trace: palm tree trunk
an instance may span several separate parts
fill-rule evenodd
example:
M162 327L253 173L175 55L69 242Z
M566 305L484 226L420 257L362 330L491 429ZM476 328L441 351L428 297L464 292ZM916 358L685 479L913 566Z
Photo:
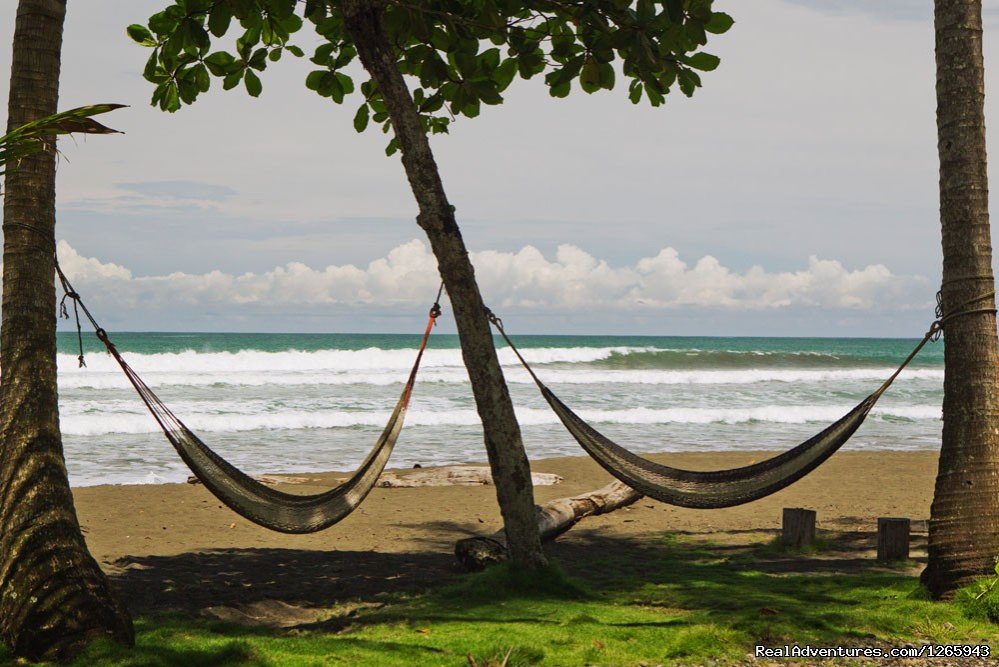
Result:
M946 334L942 446L929 529L929 563L922 577L935 597L949 597L957 588L991 571L999 551L999 356L997 352L996 319L994 311L964 315L946 322ZM940 205L943 257L942 299L945 313L972 308L995 308L995 297L979 298L994 290L987 190L981 0L935 0L938 147L940 162Z
M83 541L68 482L59 430L56 381L55 298L53 257L55 249L55 153L49 150L8 166L4 203L3 298L0 331L0 574L0 635L18 654L32 659L69 657L96 636L109 636L127 645L132 643L132 623ZM20 0L17 11L11 75L8 122L10 129L56 111L65 0Z
M447 199L435 160L416 108L382 28L380 7L367 0L345 0L341 5L347 30L358 50L359 58L375 82L386 105L402 154L402 161L419 208L418 223L428 236L452 305L461 342L463 358L470 377L478 412L483 424L486 449L496 486L497 495L509 544L511 561L530 567L539 567L545 563L536 521L530 470L510 396L500 367L474 272L455 219L454 210Z

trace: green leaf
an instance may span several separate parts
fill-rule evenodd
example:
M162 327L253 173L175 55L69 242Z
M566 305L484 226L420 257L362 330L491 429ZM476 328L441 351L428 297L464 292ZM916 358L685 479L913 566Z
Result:
M322 79L328 72L328 70L316 70L309 73L306 78L305 83L306 86L309 90L318 91L320 87Z
M367 104L363 104L358 110L354 118L353 123L355 130L359 133L364 131L368 125L369 121L369 109Z
M179 17L168 9L151 16L148 23L149 27L159 36L167 35L174 32L179 22Z
M268 18L261 26L261 42L265 45L271 45L280 40L275 40L273 28L275 24L272 18Z
M610 63L601 63L599 67L599 83L600 87L608 90L612 90L615 84L615 71L613 67Z
M244 84L247 91L252 97L258 97L262 91L262 84L258 76L251 70L248 69L245 72Z
M589 94L593 93L600 89L600 66L594 58L587 58L583 65L580 76L580 84L583 91ZM552 94L555 95L554 91Z
M210 88L210 76L207 68L204 64L199 64L192 69L194 82L199 92L207 92Z
M657 107L663 104L665 100L664 95L657 90L651 85L645 85L645 92L652 106Z
M181 107L178 88L175 82L168 82L165 86L164 93L160 103L161 109L172 113L177 111Z
M324 43L315 49L315 51L311 61L317 65L326 66L329 64L330 57L336 46L332 43Z
M320 79L316 91L322 96L327 97L331 95L334 89L338 84L336 78L335 73L331 71L325 71Z
M240 69L235 72L228 74L223 81L223 90L230 90L236 87L242 79L244 75L245 69Z
M266 68L267 48L260 48L255 51L252 56L247 61L248 66L254 69L262 71Z
M720 65L720 59L716 56L703 52L699 52L683 60L691 67L703 71L713 71Z
M292 13L280 20L280 24L283 34L284 39L287 40L290 35L291 34L296 32L302 28L303 24L302 20L296 15Z
M470 85L475 96L484 103L488 105L497 105L503 103L503 98L498 93L494 82L486 80L474 81Z
M646 24L652 21L655 16L655 9L652 0L638 0L637 5L637 19L640 24ZM680 0L667 0L666 3L668 11L672 4L673 5L681 4Z
M208 26L211 34L217 37L222 37L228 31L232 17L231 11L227 3L223 2L216 2L213 6L210 12L208 20Z
M637 104L640 102L643 90L643 87L641 83L636 81L630 86L629 93L629 99L633 104Z
M158 74L166 72L159 65L159 51L156 48L148 58L143 71L143 77L147 80L156 83L160 82L155 80Z
M204 58L204 62L211 74L218 76L223 76L231 72L229 71L235 60L234 56L226 52L215 52Z
M721 34L726 32L734 25L734 19L729 15L723 12L713 12L711 17L705 25L705 30L710 33L717 34Z
M187 32L187 36L185 40L185 49L188 53L197 54L210 48L211 42L209 34L200 23L194 20L186 20Z
M295 45L286 45L285 49L291 53L295 56L300 58L304 56L303 50L299 47Z
M148 47L152 47L156 45L156 41L150 31L144 26L137 24L132 24L127 27L126 30L129 37L134 41L142 46Z
M516 60L512 58L508 58L499 65L494 72L493 77L497 85L497 90L501 92L507 88L517 74L517 64Z
M193 77L189 75L191 71L188 71L183 78L177 78L177 88L181 102L188 105L192 104L197 98L199 91L196 83Z
M257 44L260 40L260 28L252 28L246 30L243 36L237 39L236 44L238 53L244 60L249 59L253 46Z
M335 103L340 104L343 102L345 92L340 80L335 76L334 76L328 88L328 95Z
M571 82L564 82L551 87L549 92L552 97L561 98L567 97L571 90Z
M355 87L352 79L348 75L338 72L335 75L338 82L344 94L350 94L354 92Z
M683 0L666 0L665 3L668 16L671 22L676 23L682 22L683 18Z
M680 89L687 97L691 97L700 82L699 77L692 71L688 69L681 69L677 75L677 79Z

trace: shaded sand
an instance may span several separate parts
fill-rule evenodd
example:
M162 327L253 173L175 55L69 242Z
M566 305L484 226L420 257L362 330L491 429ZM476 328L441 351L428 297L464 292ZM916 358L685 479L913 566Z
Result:
M234 612L225 605L240 606L240 614L282 605L304 608L367 605L382 592L417 591L429 588L460 574L451 552L456 540L474 534L489 534L501 527L493 487L376 488L359 509L335 527L314 535L284 535L259 528L225 508L200 485L170 484L75 488L78 513L91 551L120 587L133 611L185 610L194 613L221 606L230 619ZM770 540L779 527L782 507L803 507L817 510L819 531L835 531L837 547L829 553L807 559L784 559L776 568L837 569L871 566L877 516L898 516L921 520L928 518L938 457L935 452L840 452L808 477L772 496L744 506L710 511L677 508L646 500L609 515L588 518L547 549L571 572L590 570L592 564L617 553L636 553L668 531L733 545ZM612 479L587 457L537 460L532 469L564 476L564 483L534 489L538 502L594 490ZM664 454L653 458L682 468L711 469L742 465L774 453L721 453ZM303 475L309 482L277 487L290 492L314 493L343 477L343 473ZM925 525L920 521L913 525L915 558L925 556Z

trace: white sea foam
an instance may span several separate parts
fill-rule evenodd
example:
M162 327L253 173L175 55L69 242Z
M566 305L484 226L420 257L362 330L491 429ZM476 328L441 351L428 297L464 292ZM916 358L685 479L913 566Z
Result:
M417 349L385 349L372 347L358 350L327 350L309 351L291 350L276 352L253 350L241 350L237 352L202 352L190 351L146 354L125 352L122 356L138 371L179 373L189 372L292 371L313 371L321 369L336 371L409 370L415 359ZM603 360L615 355L659 351L651 347L574 347L570 348L527 348L521 351L529 362L535 364L566 363L585 363ZM428 349L421 363L424 368L447 367L464 367L460 349ZM116 370L118 366L113 358L105 354L89 354L87 358L87 368L98 372ZM66 370L75 369L78 364L76 355L60 354L58 358L59 367ZM509 348L500 348L498 352L502 364L512 365L518 362Z
M594 424L694 424L762 422L792 424L835 421L851 409L853 405L817 405L795 406L770 405L746 408L671 408L663 409L637 408L618 410L579 410L578 415ZM329 429L384 426L389 417L389 411L292 410L270 413L216 413L194 412L186 414L179 410L178 415L193 430L200 433L225 433L267 430ZM105 414L87 413L65 414L61 420L63 432L68 435L85 436L152 433L159 429L151 417L144 412ZM480 422L475 410L424 410L414 409L407 414L406 425L420 427L461 426L477 426ZM872 413L875 417L917 420L935 420L940 418L940 406L922 405L876 408ZM518 421L525 426L558 424L558 420L550 410L522 408L517 410Z
M685 370L621 370L542 368L540 374L545 382L552 385L567 384L708 385L749 384L771 382L794 383L829 382L859 380L882 381L895 370L885 367L856 369L767 369ZM386 386L402 383L408 373L403 369L349 369L302 365L298 369L255 367L251 365L213 368L208 367L172 368L167 364L144 364L142 360L132 365L151 387L184 386L190 387L219 385L234 386L359 385ZM117 366L106 367L88 360L88 368L61 367L59 379L60 387L74 389L98 389L127 388L129 384ZM422 367L418 381L425 383L465 384L469 381L464 367L439 365ZM923 380L943 382L943 369L907 369L901 376L902 380ZM529 384L534 382L520 366L508 364L505 372L508 383Z

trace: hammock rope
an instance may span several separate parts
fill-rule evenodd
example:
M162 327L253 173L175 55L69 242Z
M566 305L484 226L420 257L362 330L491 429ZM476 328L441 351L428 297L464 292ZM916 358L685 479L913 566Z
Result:
M945 323L956 317L985 312L996 313L996 308L965 309L974 303L995 296L995 291L969 300L933 322L928 331L895 371L874 391L844 416L808 440L785 452L757 463L732 469L711 471L692 471L659 464L637 455L612 441L584 421L559 399L539 378L506 332L501 319L487 309L486 315L537 385L542 395L569 432L585 451L614 477L646 496L665 503L688 508L711 509L740 505L768 496L799 480L824 462L842 446L860 426L877 401L925 345L938 337Z
M124 359L103 328L97 322L56 262L55 268L65 293L61 310L68 317L64 303L67 298L73 301L79 334L79 313L76 309L77 304L94 327L97 338L104 344L183 461L211 493L233 510L249 520L268 529L286 533L312 533L330 527L350 514L363 500L372 489L388 461L402 428L419 367L432 330L441 312L439 303L443 288L443 284L431 309L418 352L404 388L381 435L362 463L346 482L326 492L310 495L288 494L266 486L238 469L212 450L167 407ZM83 366L82 332L80 333L80 361Z

